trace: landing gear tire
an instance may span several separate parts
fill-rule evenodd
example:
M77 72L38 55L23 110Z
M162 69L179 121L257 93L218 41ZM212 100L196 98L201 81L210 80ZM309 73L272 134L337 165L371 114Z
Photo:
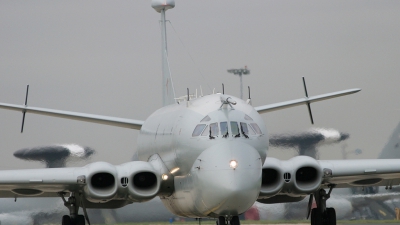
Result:
M325 224L330 225L336 225L336 213L334 208L327 208L326 211L327 223Z
M323 219L322 214L317 208L313 208L315 209L312 209L311 214L311 225L323 225Z
M85 217L82 215L78 215L75 219L75 221L69 216L68 215L64 215L62 218L62 225L85 225Z
M76 218L76 225L85 225L85 217L82 215L78 215Z
M240 221L238 216L233 216L230 222L230 225L240 225Z
M217 225L226 225L226 222L225 217L221 216L219 216L217 221Z
M321 213L317 208L313 208L311 212L311 225L336 225L336 216L335 209L333 208L326 208L326 209L325 213Z
M66 215L65 214L62 218L62 225L72 225L72 222L70 216Z

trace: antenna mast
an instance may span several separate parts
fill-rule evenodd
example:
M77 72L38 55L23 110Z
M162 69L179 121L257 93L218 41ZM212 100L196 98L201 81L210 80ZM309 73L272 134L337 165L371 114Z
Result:
M152 0L152 6L157 12L161 13L161 35L162 41L161 39L162 61L162 76L163 74L162 84L163 106L169 105L175 103L175 94L172 81L168 59L167 44L166 31L166 27L165 10L171 9L175 7L175 0Z

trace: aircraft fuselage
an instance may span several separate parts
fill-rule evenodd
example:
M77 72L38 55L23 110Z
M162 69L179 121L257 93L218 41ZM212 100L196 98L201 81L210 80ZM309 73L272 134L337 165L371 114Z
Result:
M227 95L213 94L189 101L164 107L153 113L143 125L138 138L137 158L142 161L148 161L152 155L158 154L174 178L174 193L168 197L162 197L163 202L168 209L175 214L187 217L216 217L220 215L232 216L241 214L251 207L258 196L261 186L261 180L262 166L266 157L268 146L268 138L266 126L257 111L243 100L230 96L230 100L237 101L236 105L222 104L221 96L227 97ZM237 165L230 165L233 159Z

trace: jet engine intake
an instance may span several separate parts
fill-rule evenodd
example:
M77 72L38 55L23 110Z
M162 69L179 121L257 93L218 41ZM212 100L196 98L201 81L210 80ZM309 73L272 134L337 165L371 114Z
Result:
M262 169L262 179L261 188L260 192L259 199L269 198L279 193L284 185L282 168L281 161L277 159L273 158L267 158Z
M276 196L273 201L274 203L279 202L282 198L277 196L299 197L303 197L318 190L321 184L322 178L322 170L318 162L313 158L306 156L298 156L291 159L282 161L274 158L267 158L262 169L262 184L259 197L258 199L268 199Z
M107 189L111 187L115 184L115 179L113 175L109 173L105 172L101 172L93 175L90 182L94 188L99 189Z
M133 187L138 190L144 191L148 189L150 189L156 185L157 181L156 175L154 173L150 172L142 172L135 174L133 177Z
M155 197L158 193L160 189L161 181L161 176L154 168L151 163L147 162L139 161L135 161L123 164L118 170L124 170L120 173L120 176L125 175L129 179L129 183L127 184L128 194L129 199L134 202L141 202L150 200Z
M289 178L285 180L285 184L281 192L293 197L305 196L314 192L318 190L321 184L322 178L322 170L318 162L313 158L306 156L298 156L282 162L283 167L285 172Z
M96 162L86 166L88 172L86 176L87 184L84 188L85 197L86 197L88 201L96 203L105 202L109 201L113 199L117 192L117 188L116 177L118 177L116 167L108 163L104 162Z

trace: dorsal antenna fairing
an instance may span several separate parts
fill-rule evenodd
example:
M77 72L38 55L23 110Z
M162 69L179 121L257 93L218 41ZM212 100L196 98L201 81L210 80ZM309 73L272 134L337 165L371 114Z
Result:
M162 57L162 94L163 106L164 106L176 103L175 98L175 93L172 80L168 59L167 42L166 31L166 27L165 10L171 9L175 7L175 0L152 0L152 6L157 12L161 13L161 35L162 41L161 39Z

